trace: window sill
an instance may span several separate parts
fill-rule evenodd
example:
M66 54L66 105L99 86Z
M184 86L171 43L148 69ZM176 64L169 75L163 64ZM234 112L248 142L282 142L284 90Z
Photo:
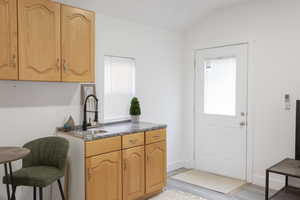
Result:
M129 116L127 117L123 117L112 119L104 119L104 124L118 123L123 122L131 121L131 117Z

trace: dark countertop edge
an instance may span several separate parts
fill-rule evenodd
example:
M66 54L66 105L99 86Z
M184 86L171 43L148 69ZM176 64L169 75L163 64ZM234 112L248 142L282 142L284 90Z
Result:
M167 128L167 125L165 124L157 124L150 122L139 122L142 123L146 123L153 124L153 127L149 128L142 128L138 130L124 131L115 132L107 134L102 135L98 137L91 138L87 138L77 135L76 135L72 132L77 131L79 130L77 129L66 132L59 128L57 128L57 133L58 133L66 135L80 139L86 142L102 139L119 136L121 136L133 134L140 132L152 131L153 130L163 129ZM131 121L125 120L127 121L115 122L107 123L101 125L109 125L127 123Z

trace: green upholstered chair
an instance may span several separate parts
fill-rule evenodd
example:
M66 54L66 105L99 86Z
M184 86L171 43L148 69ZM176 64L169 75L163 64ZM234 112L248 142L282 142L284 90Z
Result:
M43 188L57 181L62 199L65 199L62 187L60 180L65 174L65 170L69 145L68 141L66 139L59 137L47 137L34 140L24 145L24 147L30 149L31 153L23 159L22 168L19 170L13 173L13 197L17 186L29 186L33 187L33 196L34 200L36 200L36 189L39 188L39 192L40 200L42 200L43 196ZM3 177L3 182L6 183L11 184L10 179L6 177Z

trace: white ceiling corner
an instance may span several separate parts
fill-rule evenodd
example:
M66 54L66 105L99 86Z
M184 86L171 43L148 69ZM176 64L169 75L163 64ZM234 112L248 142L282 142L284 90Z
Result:
M122 18L127 20L146 25L163 28L171 30L182 31L189 27L200 19L214 10L217 9L244 2L250 0L59 0L65 3L84 8L94 10L105 15L118 18Z

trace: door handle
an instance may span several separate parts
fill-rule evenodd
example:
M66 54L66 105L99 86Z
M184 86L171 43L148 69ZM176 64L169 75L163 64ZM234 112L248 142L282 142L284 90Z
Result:
M240 122L240 126L246 126L246 122Z

